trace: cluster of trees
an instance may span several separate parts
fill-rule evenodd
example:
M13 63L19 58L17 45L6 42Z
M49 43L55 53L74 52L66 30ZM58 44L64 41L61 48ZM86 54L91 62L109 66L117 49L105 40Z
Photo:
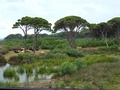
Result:
M50 30L51 26L51 24L46 20L42 18L36 17L34 18L26 16L27 17L22 17L21 19L17 19L19 20L14 24L13 25L12 29L13 28L19 28L23 31L24 35L24 52L26 52L26 46L27 32L31 29L35 30L34 31L34 38L33 43L34 41L33 45L33 49L35 53L36 47L36 43L37 39L36 41L37 37L37 36L41 31L46 30Z
M33 37L34 35L33 44L33 48L35 53L37 37L41 31L45 30L49 31L53 33L56 33L58 31L63 31L65 36L70 44L71 48L76 48L76 46L75 41L79 33L84 32L82 31L88 30L90 35L92 36L90 37L102 37L104 40L106 44L106 46L109 46L107 42L107 38L113 36L115 36L120 42L120 17L117 17L112 19L107 22L103 22L96 24L91 24L84 19L78 16L67 16L60 19L55 22L54 25L53 29L51 29L51 23L50 23L46 20L42 18L36 17L33 18L31 17L26 16L19 19L18 20L14 25L13 23L13 28L19 28L23 31L24 35L24 45L25 51L23 52L26 52L26 45L27 33L29 30L33 30L34 32Z

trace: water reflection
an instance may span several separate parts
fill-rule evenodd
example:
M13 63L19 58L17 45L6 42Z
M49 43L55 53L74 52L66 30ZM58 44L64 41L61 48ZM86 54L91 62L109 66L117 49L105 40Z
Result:
M19 82L21 83L33 81L35 77L35 69L33 69L33 74L30 76L28 78L25 72L22 74L20 74L16 72L19 77ZM5 69L10 68L11 66L11 65L7 63L5 66L1 66L0 69L0 81L4 82L8 81L12 82L10 81L14 81L14 79L10 79L4 78L3 74ZM52 74L48 75L44 74L38 74L38 79L49 79L54 75ZM12 65L13 69L14 67L15 71L16 71L18 67L16 66L13 67Z

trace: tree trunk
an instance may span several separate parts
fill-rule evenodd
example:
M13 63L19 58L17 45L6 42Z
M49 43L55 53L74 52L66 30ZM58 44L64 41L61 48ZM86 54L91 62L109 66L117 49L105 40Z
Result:
M76 48L76 42L75 44L76 36L74 32L68 32L67 37L68 40L71 48Z
M107 47L109 46L107 42L107 32L103 33L102 31L102 36Z
M36 33L34 33L33 45L33 51L35 54L36 46Z
M27 35L25 35L24 38L24 53L26 53L26 43Z
M107 42L107 38L104 38L105 43L107 47L109 46Z

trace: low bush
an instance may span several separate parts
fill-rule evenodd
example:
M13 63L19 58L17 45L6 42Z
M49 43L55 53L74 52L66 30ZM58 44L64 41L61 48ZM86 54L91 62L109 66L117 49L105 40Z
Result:
M26 62L31 63L36 61L39 60L39 56L35 54L25 53L23 54L18 54L18 60L21 62Z
M85 62L89 65L94 63L98 63L109 62L116 62L118 60L116 58L105 56L107 55L87 55L85 58Z
M62 59L68 57L68 55L64 53L63 52L58 50L59 51L55 50L57 51L53 51L46 53L43 57L46 59Z
M22 85L20 83L16 82L0 82L0 87L4 87L2 88L9 87L20 87Z
M119 50L118 46L114 44L114 45L109 46L107 47L108 46L100 47L99 46L98 50L111 51L118 51Z
M87 66L87 65L84 60L82 60L79 58L75 60L75 65L77 66L77 70L78 70L86 66Z
M56 83L55 81L55 86L58 88L64 88L66 85L64 81L57 81Z
M25 70L27 77L31 76L33 74L33 70L31 66L27 66L25 69Z
M43 66L39 68L38 71L39 74L45 74L47 72L47 68Z
M58 59L56 58L61 59L68 57L68 55L63 53L56 53L55 55L54 53L54 58Z
M54 46L52 45L44 44L42 43L40 47L42 49L50 49L50 50L54 49Z
M0 48L0 54L4 55L4 54L8 53L8 50L4 48Z
M11 64L15 64L14 65L21 63L20 62L18 58L18 56L11 56L9 60L7 61Z
M20 66L19 66L16 71L18 72L16 73L23 74L24 72L24 67Z
M13 78L17 77L17 75L14 69L12 68L9 68L5 69L5 70L3 74L4 78Z
M63 75L68 74L72 74L72 73L77 71L77 66L75 64L67 62L63 62L65 63L62 63L59 69L60 73Z
M68 56L73 57L83 57L84 56L82 52L76 49L69 48L69 49L64 50L64 51Z
M0 65L7 63L7 62L2 54L0 54Z

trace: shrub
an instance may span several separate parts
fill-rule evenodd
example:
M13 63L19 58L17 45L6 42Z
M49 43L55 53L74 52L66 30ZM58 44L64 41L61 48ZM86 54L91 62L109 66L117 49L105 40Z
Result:
M24 67L20 66L17 68L17 73L22 74L24 73Z
M0 87L20 87L22 85L20 83L16 82L0 82Z
M43 74L47 73L47 68L44 66L43 66L39 68L38 72L39 74Z
M8 50L4 48L0 48L0 54L4 54L3 55L9 52L8 51Z
M77 71L77 69L76 65L73 64L68 62L63 62L65 63L62 63L59 69L61 70L59 70L62 75L68 74L72 74L72 73Z
M87 65L84 60L82 60L79 58L75 60L75 65L77 66L77 70L78 70L86 66Z
M87 55L85 58L85 62L89 65L95 63L109 62L114 62L118 60L112 57L109 57L105 55Z
M63 82L65 81L57 81L56 83L55 81L55 86L58 88L63 88L67 85Z
M44 55L44 58L47 59L57 59L61 58L62 59L68 57L68 55L67 54L55 51L51 51L53 52L49 52Z
M33 74L33 70L32 67L28 66L28 68L27 66L25 70L27 77L28 77L32 75Z
M115 45L107 46L109 47L106 46L98 48L98 50L111 51L118 51L119 50L118 46L114 44Z
M0 65L7 63L7 62L2 54L0 54Z
M38 80L39 78L38 79L38 74L35 74L34 80Z
M11 64L19 64L18 56L11 56L9 60L7 61Z
M111 51L118 51L118 46L114 44L115 45L111 45L110 48Z
M63 53L56 53L54 56L54 58L62 59L67 57L69 56Z
M35 54L25 53L23 54L18 54L18 60L21 62L26 62L31 63L37 60L39 60L39 56Z
M40 47L42 48L40 49L50 49L50 50L54 49L54 46L52 45L44 44L42 43Z
M45 54L44 53L44 57L45 59L49 59L54 58L54 53L50 52L49 52Z
M67 49L63 51L69 56L72 57L80 57L84 56L82 52L76 49Z
M7 78L13 78L17 76L17 75L14 69L12 68L9 68L5 69L5 70L3 74L4 77Z

